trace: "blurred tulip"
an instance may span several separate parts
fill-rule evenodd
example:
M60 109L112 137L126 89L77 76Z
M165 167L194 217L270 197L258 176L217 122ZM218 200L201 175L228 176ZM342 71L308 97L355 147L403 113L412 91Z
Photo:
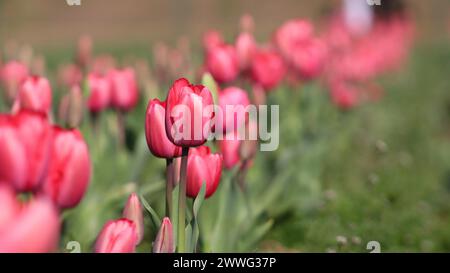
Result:
M249 14L245 14L241 16L240 21L240 30L243 32L249 32L249 33L253 32L255 23L253 17Z
M206 51L224 43L223 37L222 36L218 31L214 30L209 30L211 31L207 31L203 36L203 46L205 50Z
M0 185L0 207L2 208L0 212L0 253L36 253L51 252L56 250L57 245L60 234L60 223L58 213L55 207L46 198L37 198L24 205L19 204L15 197L15 193L10 188Z
M87 105L91 113L97 113L102 111L107 108L110 104L111 98L111 82L109 78L96 73L91 73L88 75L89 95Z
M131 68L126 68L122 70L113 70L109 72L109 76L111 81L111 101L113 106L122 111L128 111L135 107L138 101L138 89L134 70Z
M77 61L80 66L84 68L85 68L90 64L92 56L92 51L93 43L91 37L87 35L84 35L79 38L78 42L77 53Z
M37 76L31 76L26 79L22 84L19 89L18 96L16 100L13 112L16 112L20 109L25 109L43 113L47 114L51 111L52 103L52 93L49 81L45 78Z
M174 82L169 91L166 101L166 119L165 117L167 135L170 141L176 145L184 147L192 147L199 146L205 143L211 131L211 119L215 116L212 108L213 102L212 95L208 89L202 85L191 85L188 80L183 78ZM210 113L206 113L210 107Z
M153 155L157 157L164 158L172 158L176 157L181 156L181 147L174 145L168 138L166 132L165 120L166 112L166 103L162 102L157 99L154 99L149 102L146 113L145 124L145 130L147 143L150 150Z
M91 72L97 74L101 75L105 75L107 74L116 67L116 61L113 56L105 54L104 55L100 55L95 57L92 62L92 67Z
M15 61L11 61L5 64L4 64L0 71L0 78L2 82L3 87L6 92L6 98L13 102L16 95L18 89L22 82L27 78L29 74L29 70L27 66L19 62Z
M52 130L46 118L43 114L22 110L14 116L8 115L0 115L0 180L6 181L12 184L17 191L33 191L38 189L41 185L47 173L50 156L52 140Z
M135 252L135 250L137 239L137 235L135 223L133 221L126 219L118 219L120 220L109 221L105 224L98 237L95 246L95 253L131 253Z
M256 52L253 58L251 67L252 77L254 81L266 90L272 89L278 85L283 78L285 74L286 69L282 59L275 52L268 50L261 50Z
M218 119L217 123L223 125L223 132L227 132L236 131L245 124L248 117L247 107L250 103L247 92L237 87L229 87L219 92L219 105L223 114L224 115L218 115L217 118Z
M234 46L222 44L208 49L206 59L206 65L208 70L212 75L216 81L224 83L232 81L236 78L239 72L239 68L238 57Z
M297 45L304 42L309 40L312 37L314 29L313 25L308 21L300 19L294 19L288 21L278 28L275 33L274 37L274 41L278 49L286 60L290 59L292 52L294 52Z
M332 83L330 92L331 98L333 103L340 108L345 110L350 109L354 107L358 104L358 90L341 81L337 81Z
M247 32L242 32L237 38L235 44L238 59L239 65L241 70L245 70L249 68L253 55L256 50L256 43L252 35L253 34L251 34Z
M320 75L323 70L325 64L326 58L326 46L321 40L317 39L312 39L307 42L301 45L297 46L292 54L291 61L294 68L302 79L310 80Z
M64 95L60 102L59 109L59 120L63 122L67 126L70 128L78 127L81 123L83 116L83 102L84 104L82 92L79 86L75 85L71 87L68 93Z
M206 146L200 146L202 147L192 148L189 151L187 170L187 196L193 198L197 197L203 183L206 183L206 189L205 198L210 197L216 190L220 181L222 170L222 155L216 154L211 154L210 148Z
M136 244L138 244L142 241L144 234L144 226L143 211L139 198L136 193L132 193L129 197L125 206L123 213L123 217L132 221L135 223L137 236L137 240Z
M241 140L238 139L236 132L232 132L226 135L228 135L229 136L225 136L223 140L219 140L218 143L221 153L223 157L223 162L224 166L226 169L230 169L237 165L240 161L239 148L241 144Z
M75 64L67 64L63 66L61 66L58 70L58 74L59 82L63 85L70 88L71 87L75 85L80 85L83 79L83 73L79 66Z
M42 193L50 198L61 209L73 208L78 204L84 195L90 181L91 173L91 165L88 148L80 132L75 129L69 130L65 130L58 127L53 127L54 137L52 155L47 177L42 189Z
M156 238L153 244L153 253L174 253L175 251L174 239L173 232L173 228L170 219L166 216L162 221L161 225Z

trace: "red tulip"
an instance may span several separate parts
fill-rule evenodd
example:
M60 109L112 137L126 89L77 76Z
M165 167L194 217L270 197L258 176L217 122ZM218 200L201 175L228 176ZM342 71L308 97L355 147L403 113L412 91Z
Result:
M217 118L218 119L217 123L223 125L223 132L228 132L235 131L242 127L248 118L248 113L246 108L250 103L247 92L237 87L228 87L219 93L219 105L221 109L223 115L218 115Z
M230 45L221 44L209 49L207 52L206 61L206 65L208 70L216 81L223 83L233 81L237 76L239 72L239 66L237 54L235 48Z
M284 76L285 74L285 66L281 57L276 54L275 52L267 50L263 50L256 52L253 58L251 67L252 73L252 77L255 82L263 87L264 89L269 90L277 86Z
M146 113L145 124L145 130L147 143L150 150L153 155L157 157L164 158L171 158L181 156L181 147L175 146L168 138L166 132L165 122L166 110L166 102L161 102L157 99L154 99L149 102Z
M216 190L218 186L220 179L222 171L222 155L216 154L211 154L210 148L206 146L200 146L202 147L192 148L189 150L187 170L187 189L186 187L187 196L194 198L198 195L203 183L206 183L206 192L205 197L207 198L211 196Z
M331 88L330 93L332 101L335 105L342 109L349 109L355 107L358 103L358 90L349 85L344 82L340 81L336 81L331 84Z
M174 253L175 249L173 232L173 228L170 219L167 217L165 217L162 222L156 238L153 244L153 253Z
M15 61L12 61L7 63L1 68L0 73L0 78L5 89L7 93L7 97L11 100L13 100L20 85L29 75L29 70L27 66L19 62Z
M135 107L138 101L138 89L134 70L131 68L126 68L122 70L113 70L109 72L109 76L111 81L111 90L112 94L111 101L113 106L120 110L124 111L128 111Z
M214 30L210 30L203 35L203 46L206 52L208 50L224 43L223 37L222 36L219 32Z
M120 219L113 221L108 221L103 228L100 233L97 239L95 246L95 253L131 253L135 252L135 250L137 239L136 227L133 221L126 219Z
M53 127L54 137L52 155L47 177L42 189L42 193L48 196L60 208L64 209L73 207L77 205L83 197L89 183L91 174L91 165L88 148L81 134L77 129L65 130L58 127Z
M15 112L19 109L25 109L40 112L46 114L50 112L52 104L52 93L49 81L45 78L37 76L31 76L24 81L20 87L17 100L14 112Z
M135 223L137 236L137 240L136 244L138 244L142 241L144 234L144 229L143 210L140 202L138 197L136 193L132 193L129 197L125 206L123 213L123 217L132 221Z
M88 75L88 81L90 93L89 98L87 103L90 111L94 113L100 112L106 108L110 105L111 95L111 82L109 78L105 76L101 76L100 74L92 73Z
M0 180L6 181L11 183L17 191L33 191L39 188L47 173L50 156L52 140L52 130L44 115L24 110L13 116L9 115L0 115Z
M291 61L294 68L302 79L312 79L320 75L323 70L326 59L326 46L321 40L317 39L312 39L299 46L298 45L292 53Z
M222 140L218 141L218 143L223 159L224 167L228 169L232 168L238 164L240 160L240 153L239 155L241 141L237 138L236 133L237 132L233 132L228 134L232 135L227 137L227 136Z
M60 225L58 213L55 207L46 198L37 198L32 200L23 206L16 200L14 193L10 188L4 186L0 186L0 219L0 253L33 253L50 252L55 250L58 242Z
M256 43L251 33L243 32L237 37L235 45L239 64L241 70L246 70L250 66L253 55L256 50Z
M211 120L214 116L212 95L208 89L201 85L191 85L188 80L183 78L176 81L170 89L166 101L166 130L169 140L177 146L191 147L199 146L205 143L211 131Z
M314 29L313 25L308 21L300 19L295 19L286 22L280 27L276 30L274 37L274 41L278 49L286 60L290 59L292 52L294 52L297 45L302 43L312 38Z

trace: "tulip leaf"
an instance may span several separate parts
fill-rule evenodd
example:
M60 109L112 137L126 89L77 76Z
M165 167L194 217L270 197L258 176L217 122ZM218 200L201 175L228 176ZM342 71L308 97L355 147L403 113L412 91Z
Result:
M198 214L201 206L205 198L206 187L206 183L204 181L200 190L197 196L194 201L192 208L193 208L193 212L192 210L193 215L191 224L192 226L192 232L191 245L192 251L193 253L197 249L197 245L199 237L199 233Z
M185 243L186 251L190 253L194 252L193 246L192 243L192 224L190 223L186 226L185 231Z
M159 230L161 222L161 219L156 212L149 204L141 194L140 197L142 203L144 207L149 213L151 217L152 222L155 228L155 230Z

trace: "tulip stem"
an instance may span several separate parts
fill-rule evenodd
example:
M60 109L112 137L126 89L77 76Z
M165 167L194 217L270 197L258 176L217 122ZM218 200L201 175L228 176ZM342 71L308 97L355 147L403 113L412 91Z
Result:
M167 159L166 160L166 179L167 177L166 184L166 216L170 218L171 220L172 202L172 194L174 186L174 162L173 158L169 158Z
M118 137L118 143L120 148L124 148L125 146L126 141L125 138L125 114L123 111L119 110L117 111Z
M186 202L186 179L187 169L188 157L189 147L182 147L182 156L180 176L179 190L178 211L178 237L177 235L178 243L178 253L185 253L185 224Z

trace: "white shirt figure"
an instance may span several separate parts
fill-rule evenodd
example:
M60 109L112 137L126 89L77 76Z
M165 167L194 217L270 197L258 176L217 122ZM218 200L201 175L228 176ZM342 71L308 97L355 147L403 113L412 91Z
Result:
M374 18L373 11L372 7L367 0L343 0L343 14L345 23L348 28L351 32L353 34L357 36L361 36L365 34L370 31L373 23Z

